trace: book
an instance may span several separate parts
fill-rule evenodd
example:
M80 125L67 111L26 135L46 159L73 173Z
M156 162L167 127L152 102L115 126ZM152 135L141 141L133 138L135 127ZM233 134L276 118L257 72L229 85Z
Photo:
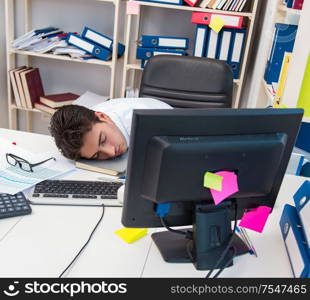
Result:
M19 95L21 104L21 106L26 108L27 107L26 102L24 91L24 89L22 83L20 74L28 70L32 69L33 68L25 67L27 68L23 68L14 72L15 79Z
M79 96L79 95L69 92L65 93L55 94L45 95L41 96L39 100L40 102L53 108L56 108L67 105L72 104L74 100L76 100Z
M86 159L82 158L76 161L75 165L78 168L95 172L97 172L109 175L116 176L120 175L126 172L128 156L128 152L127 152L122 155L111 159L105 160L98 160Z
M9 70L10 81L12 86L13 92L14 97L16 106L21 107L22 105L20 97L16 80L14 72L19 71L26 68L26 66L22 66L22 67L15 68L11 70Z
M22 84L27 108L33 108L35 103L39 101L40 97L44 95L44 91L42 82L39 70L38 68L32 68L26 71L25 71L20 74Z
M55 114L53 113L57 110L54 108L50 107L45 104L44 104L39 101L35 103L34 102L34 107L41 111L46 112L50 114Z

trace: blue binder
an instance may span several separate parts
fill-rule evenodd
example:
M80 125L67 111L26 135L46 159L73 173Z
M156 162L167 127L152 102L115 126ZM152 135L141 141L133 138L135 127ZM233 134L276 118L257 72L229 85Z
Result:
M67 42L89 53L102 60L108 61L111 57L112 52L109 50L94 43L84 39L77 35L70 33L68 36Z
M208 36L207 37L206 44L205 57L216 59L218 58L218 47L220 35L220 33L217 33L213 30L209 30Z
M228 61L227 62L230 66L232 70L234 79L238 79L239 77L240 68L244 52L246 36L246 29L234 29L231 41L231 45L229 55Z
M286 2L286 6L289 8L292 8L294 0L287 0Z
M142 59L146 60L155 55L166 54L183 56L188 54L183 50L167 49L155 48L137 47L137 51L136 56L137 59Z
M193 52L193 56L199 57L203 57L205 56L206 42L208 36L209 30L210 32L209 26L205 25L197 25L196 28L195 36L195 40Z
M295 205L296 208L300 218L306 239L309 253L310 256L310 181L306 180L300 187L294 195L293 197Z
M236 30L233 28L223 28L220 33L218 45L218 49L217 58L220 60L228 62L230 56L233 49L234 38L234 34Z
M107 36L103 35L103 34L96 31L88 27L84 27L84 29L81 35L81 37L97 44L110 50L111 52L113 49L113 40ZM123 44L119 43L118 44L118 55L119 57L123 55L125 50L125 46Z
M293 50L297 29L298 26L289 24L275 23L275 32L272 46L269 59L268 59L265 71L264 78L267 84L271 84L273 82L278 82L285 51L286 52L292 52Z
M280 221L280 226L282 235L294 277L301 278L309 278L310 274L309 269L310 264L308 250L305 244L305 237L302 230L301 226L301 222L298 215L297 211L295 207L288 204L287 203L284 207Z
M141 38L141 43L142 47L158 48L162 48L183 49L188 49L189 43L189 39L184 37L174 37L158 36L146 35L142 35Z

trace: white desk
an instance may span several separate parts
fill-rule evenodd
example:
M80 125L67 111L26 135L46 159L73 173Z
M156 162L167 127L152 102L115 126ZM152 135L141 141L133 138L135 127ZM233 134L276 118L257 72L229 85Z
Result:
M58 277L71 261L86 241L100 216L102 209L98 207L69 207L47 206L32 206L33 210L32 214L27 216L0 220L0 277ZM151 229L146 237L132 244L127 244L114 234L115 230L122 228L121 219L122 208L106 208L104 217L101 223L89 244L76 262L66 274L67 277L204 277L207 271L197 271L192 264L171 264L164 262L151 239L151 233L156 230ZM283 182L274 210L268 220L263 234L248 231L259 257L247 254L234 259L234 266L224 270L221 277L291 277L292 275L278 223L284 203L292 203L292 196L300 185L307 178L286 175ZM10 137L21 146L33 151L46 151L56 149L50 137L42 135L0 129L0 136ZM103 176L96 173L79 170L67 175L71 178L79 178L96 179Z

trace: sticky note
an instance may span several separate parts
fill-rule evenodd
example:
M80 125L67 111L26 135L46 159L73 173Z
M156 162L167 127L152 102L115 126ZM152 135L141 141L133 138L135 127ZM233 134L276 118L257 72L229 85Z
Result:
M126 3L126 14L131 15L139 15L140 10L140 6L138 1L131 0Z
M247 228L260 233L262 232L267 221L269 215L271 211L271 208L266 206L260 206L256 208L249 211L244 214L239 224L240 228L241 227Z
M222 189L222 183L223 177L214 173L208 172L207 171L204 175L204 179L203 186L209 188L216 189L214 190L221 191Z
M222 187L221 191L219 191L213 188L210 189L211 194L213 198L215 204L217 205L231 195L239 191L238 183L237 180L237 176L234 172L228 171L219 171L214 174L219 175L223 178L222 183Z
M225 24L225 23L220 17L216 16L215 16L211 18L211 23L210 21L209 27L213 30L218 33L222 28Z
M117 235L126 242L128 243L132 243L140 239L144 236L146 235L148 230L144 228L145 229L139 228L123 228L114 232Z

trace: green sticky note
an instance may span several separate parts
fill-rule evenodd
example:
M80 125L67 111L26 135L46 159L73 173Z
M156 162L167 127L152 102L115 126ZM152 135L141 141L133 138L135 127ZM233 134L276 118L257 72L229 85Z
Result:
M222 28L225 24L225 23L220 17L216 16L215 16L211 18L211 23L210 21L209 27L213 30L218 33Z
M222 191L222 183L223 177L219 175L210 172L206 172L204 175L204 181L203 186L209 188L219 191Z

